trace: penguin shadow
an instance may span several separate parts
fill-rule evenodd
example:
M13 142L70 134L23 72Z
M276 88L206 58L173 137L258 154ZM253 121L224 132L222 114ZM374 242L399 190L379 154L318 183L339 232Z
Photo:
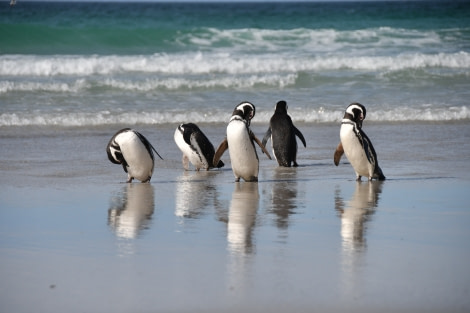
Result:
M212 201L216 201L217 189L214 179L221 172L217 171L185 171L176 179L175 196L175 215L182 218L199 218L204 212L207 207L211 205Z
M380 195L382 191L383 181L368 181L366 182L356 181L355 190L350 200L346 204L341 195L341 191L338 187L335 193L335 208L341 220L341 234L343 251L363 251L366 247L366 243L365 234L367 226L378 205Z
M151 220L154 210L154 190L152 184L126 184L116 197L112 197L110 207L108 211L108 224L118 237L128 239L132 239L138 237L142 230L150 228Z
M258 186L258 182L236 182L233 191L228 214L227 229L227 239L229 252L239 255L251 254L254 252L253 235L253 230L255 226L257 212L259 207L259 200L260 198Z
M271 209L269 209L269 213L273 213L276 217L275 221L276 225L279 229L287 229L289 225L289 215L294 214L297 207L298 184L297 177L297 168L276 167L274 170L271 192Z

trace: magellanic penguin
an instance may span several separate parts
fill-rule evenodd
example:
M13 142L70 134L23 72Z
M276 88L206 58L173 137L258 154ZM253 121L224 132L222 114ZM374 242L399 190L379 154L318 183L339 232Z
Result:
M262 144L260 140L255 136L249 127L251 119L255 116L255 109L254 105L248 102L242 102L236 107L228 124L226 133L227 135L223 142L219 146L215 153L213 163L217 164L224 152L229 148L232 170L237 182L242 178L246 181L258 181L259 161L254 142L258 144L266 155L271 159L269 153Z
M214 146L196 124L192 123L186 123L178 126L174 134L174 138L175 142L183 154L182 162L185 169L189 171L189 162L191 162L198 172L202 168L208 170L215 167L220 168L224 166L224 162L220 161L214 166L213 162L215 151Z
M135 178L143 182L149 182L153 173L154 167L154 159L153 150L162 160L162 158L148 140L141 133L129 128L124 128L116 133L110 140L106 149L109 160L113 163L122 165L124 170L128 175L127 182L130 183Z
M270 137L271 138L273 154L279 165L285 167L291 167L291 163L295 167L299 166L296 161L297 149L296 135L300 139L306 148L306 142L303 135L294 125L291 118L287 113L287 103L284 101L279 101L276 105L275 112L271 118L269 127L262 141L263 146L265 146Z
M374 179L385 180L385 177L379 165L376 153L371 141L363 131L362 128L362 123L366 116L366 109L361 103L351 103L347 108L341 123L340 136L340 142L334 154L334 162L337 167L343 153L345 154L354 169L356 173L357 180L360 181L362 176L366 176L370 180Z

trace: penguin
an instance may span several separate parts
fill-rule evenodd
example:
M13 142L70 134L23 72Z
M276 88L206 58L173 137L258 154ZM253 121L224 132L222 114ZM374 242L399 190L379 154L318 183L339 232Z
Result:
M134 177L144 183L150 181L154 168L154 159L153 150L162 159L163 159L147 139L141 133L129 128L125 128L118 131L110 140L106 149L109 160L115 164L121 164L125 172L128 173L127 183L131 183Z
M291 163L295 167L299 166L296 161L297 147L296 136L300 139L306 148L306 142L303 135L294 125L291 118L287 113L288 104L284 101L279 101L275 107L275 112L271 118L270 121L269 127L262 141L263 146L266 146L267 141L271 138L273 154L279 165L285 167L291 167Z
M220 161L214 166L213 161L215 150L213 145L196 124L192 123L187 123L185 124L180 124L175 131L174 136L175 142L183 154L182 162L185 170L189 170L189 161L193 164L198 172L202 168L208 170L211 168L220 168L224 166L224 162Z
M213 164L217 164L224 152L229 148L229 151L233 173L237 183L241 178L246 181L258 181L259 161L254 142L258 144L266 155L271 159L269 153L262 144L260 140L255 136L249 127L251 120L255 114L255 109L254 105L248 102L243 102L235 107L227 127L226 133L226 137L219 146L215 153Z
M334 156L334 162L337 167L343 154L345 154L354 169L356 173L356 180L360 181L362 176L367 176L370 182L373 179L382 180L386 179L378 163L377 155L371 141L367 136L362 129L362 123L366 116L366 109L361 103L351 103L347 108L341 123L340 136L340 142L335 151Z

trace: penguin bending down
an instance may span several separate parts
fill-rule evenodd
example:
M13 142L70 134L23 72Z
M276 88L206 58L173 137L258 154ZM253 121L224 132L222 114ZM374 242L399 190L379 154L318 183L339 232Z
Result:
M269 127L262 141L263 146L265 146L270 137L271 138L273 154L279 165L285 167L291 167L292 162L294 167L298 166L296 161L297 149L296 135L300 139L306 148L306 142L302 133L294 126L291 118L287 113L287 103L284 101L279 101L276 105L274 114L271 118Z
M366 176L370 180L375 179L382 180L386 179L378 163L377 155L371 141L367 136L362 129L362 123L366 116L366 109L361 103L351 103L347 108L341 123L340 136L340 142L334 154L334 162L337 167L343 154L345 154L354 169L356 173L357 181L360 181L362 176Z
M217 164L224 152L229 148L232 170L237 182L242 178L246 181L258 181L259 161L254 142L258 144L266 155L271 159L269 153L262 144L260 140L253 134L249 127L251 119L255 116L255 109L254 105L248 102L242 102L236 107L228 124L226 133L226 137L215 152L213 164Z
M124 128L116 133L110 140L106 149L109 160L115 164L121 164L125 172L129 174L126 183L130 183L135 178L144 183L146 182L150 182L154 167L154 159L153 150L162 160L162 158L148 140L141 133L129 128Z
M184 169L189 170L189 161L193 164L198 172L202 168L208 170L215 167L220 168L224 166L224 162L220 161L214 166L213 162L215 151L214 146L196 124L190 123L186 123L178 126L174 134L174 138L175 142L183 154L182 160Z

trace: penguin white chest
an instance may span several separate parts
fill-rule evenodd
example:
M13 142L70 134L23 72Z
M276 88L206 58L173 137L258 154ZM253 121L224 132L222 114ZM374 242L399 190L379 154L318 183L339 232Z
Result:
M229 153L234 174L237 178L241 177L245 180L252 180L252 178L258 176L259 162L256 151L244 122L240 121L232 121L227 128L227 138L229 149Z
M374 167L368 160L367 156L364 149L355 133L353 125L349 124L342 124L340 132L340 137L343 148L345 154L355 171L359 175L368 177L372 175Z
M128 174L133 177L142 181L146 180L152 176L154 163L150 155L145 146L137 136L132 132L128 132L121 135L119 144L124 158L128 165Z

